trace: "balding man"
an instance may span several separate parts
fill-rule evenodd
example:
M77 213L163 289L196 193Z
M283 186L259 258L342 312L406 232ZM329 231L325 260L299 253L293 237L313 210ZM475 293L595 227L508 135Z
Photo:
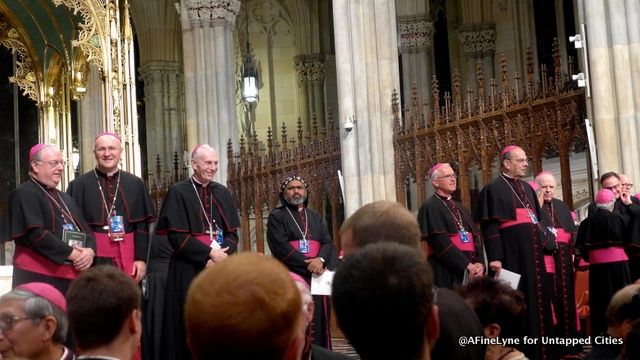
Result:
M166 235L173 248L173 254L169 267L166 286L161 349L161 357L165 359L191 359L187 344L183 318L184 304L189 286L198 273L206 267L221 262L229 255L236 252L238 240L237 231L240 225L237 208L229 190L223 185L213 181L218 168L218 153L210 145L199 145L192 151L191 159L194 175L188 179L173 185L166 194L158 220L157 231L160 235Z
M484 275L484 259L480 237L470 212L452 197L457 188L457 177L451 166L447 163L437 163L430 169L429 174L435 193L423 204L418 213L418 220L422 233L429 245L429 262L433 268L435 284L442 287L451 288L461 285L464 279Z
M546 272L543 254L545 245L552 248L552 244L547 245L547 235L539 221L542 215L536 195L532 187L520 179L527 173L528 161L525 151L520 147L512 145L504 148L500 155L501 174L482 189L475 207L474 219L480 223L490 269L497 273L503 268L521 275L518 289L524 293L527 305L526 328L530 331L525 335L539 339L549 335L552 319L551 315L549 287L545 281ZM524 351L529 358L553 358L539 340L536 346L532 346Z
M629 267L633 281L640 280L640 218L639 220L637 212L633 212L629 220L628 233L632 240L630 244L627 246L626 251L629 258ZM629 177L624 174L619 174L622 193L631 194L631 190L633 186ZM640 199L636 196L631 196L630 199L636 205L640 204ZM631 208L638 210L635 206Z
M96 136L94 143L95 168L69 183L67 191L80 207L85 219L95 234L97 246L97 263L114 265L132 277L136 282L140 282L146 272L146 263L149 240L149 224L155 221L155 211L148 192L140 178L119 168L122 151L122 143L119 135L111 132L103 132Z
M64 169L65 162L59 149L52 145L38 144L31 148L29 155L29 172L30 178L10 195L7 210L0 231L0 239L4 242L13 240L16 246L13 261L13 287L30 282L45 282L55 287L64 294L72 280L92 265L95 254L95 240L78 207L72 198L56 188L61 180Z
M555 197L557 185L555 177L552 173L545 171L538 174L535 179L542 192L543 201L542 210L547 216L543 217L545 227L549 229L555 234L557 249L556 254L545 255L545 260L553 282L554 312L558 323L555 327L557 335L566 338L574 338L578 336L577 327L573 273L573 239L577 230L569 208L564 202ZM564 350L568 353L580 351L567 346Z

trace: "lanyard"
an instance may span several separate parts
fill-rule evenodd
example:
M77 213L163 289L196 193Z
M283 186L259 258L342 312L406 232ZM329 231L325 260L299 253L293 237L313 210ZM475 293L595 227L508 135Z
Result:
M118 174L117 179L116 188L114 194L113 200L110 206L108 206L104 191L101 185L101 183L96 171L94 167L94 174L95 174L99 189L103 202L104 207L107 212L107 217L110 217L113 213L117 197L120 181L120 174Z
M464 226L461 214L460 214L459 210L453 201L452 203L456 211L455 215L452 210L442 198L436 194L435 195L445 206L449 211L457 224L460 230L464 230ZM448 201L450 201L449 198Z
M191 178L192 187L193 187L195 193L200 205L201 209L209 228L209 232L210 236L212 236L213 230L213 226L215 226L216 230L220 230L213 218L212 214L207 214L204 207L202 200L199 193L196 188L195 185L193 178ZM211 193L210 196L212 196Z
M43 188L35 179L31 178L31 179L45 194L50 200L54 202L57 207L60 211L63 219L65 222L70 221L76 226L76 228L80 229L79 225L76 222L66 204L58 192L57 194L60 201L64 206L64 209L57 200L50 195L48 191ZM64 218L68 218L68 220Z
M305 228L304 233L295 219L292 213L288 207L287 208L288 212L302 236L302 240L305 241L307 240L308 224L308 219L306 211L306 207L304 210L305 224Z
M513 193L520 202L525 209L526 209L530 216L534 215L533 210L527 198L526 199L526 194L524 194L525 200L524 202L520 197L520 196L509 182L504 176L505 175L501 175L502 179L505 181L512 191Z

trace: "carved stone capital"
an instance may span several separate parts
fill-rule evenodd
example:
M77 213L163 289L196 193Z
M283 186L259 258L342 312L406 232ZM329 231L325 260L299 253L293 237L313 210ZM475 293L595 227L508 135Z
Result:
M187 0L186 5L187 15L193 27L210 27L219 23L219 20L222 20L233 27L235 25L235 21L240 9L241 4L241 0Z
M318 81L323 81L325 76L325 56L322 54L310 54L308 55L299 55L294 57L295 67L299 83Z
M482 58L488 56L492 56L495 52L495 46L496 36L497 36L494 24L486 24L488 25L474 26L464 26L459 33L459 38L462 44L465 55L477 58Z
M398 30L401 53L406 53L426 51L432 47L433 27L433 23L422 16L417 17L413 16L404 16L398 18Z

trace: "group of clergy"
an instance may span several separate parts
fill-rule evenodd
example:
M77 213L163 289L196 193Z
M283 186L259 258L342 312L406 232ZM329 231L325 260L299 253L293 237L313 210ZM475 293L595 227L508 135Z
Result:
M525 295L526 313L522 336L538 340L525 344L524 351L532 359L552 359L580 352L580 347L547 346L541 341L543 337L566 338L578 338L580 323L576 310L574 290L574 264L581 260L591 261L591 287L599 290L591 292L591 336L606 333L605 311L612 294L640 276L630 274L627 253L637 256L639 242L640 217L636 220L635 214L640 212L637 199L629 195L629 182L625 177L626 187L621 185L620 176L614 173L606 173L601 180L602 189L589 209L589 216L578 229L569 207L555 196L556 180L552 173L543 170L529 183L521 180L527 173L528 159L524 149L511 145L503 149L499 156L501 173L483 188L478 197L473 214L452 198L457 189L457 176L449 163L437 163L427 172L435 192L420 208L417 219L429 248L428 260L433 267L435 282L438 286L452 288L464 285L468 279L487 274L507 279L505 269L520 276L517 288ZM600 203L610 204L609 212Z

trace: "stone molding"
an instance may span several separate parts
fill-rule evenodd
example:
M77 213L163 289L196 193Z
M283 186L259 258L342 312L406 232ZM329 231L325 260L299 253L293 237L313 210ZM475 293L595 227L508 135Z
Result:
M401 53L406 53L426 51L432 47L433 31L433 23L423 17L417 17L413 16L407 17L398 17L398 31Z
M190 22L193 27L212 27L218 25L222 22L225 26L233 28L235 24L236 17L240 11L241 1L239 0L187 0L186 5L187 15Z
M325 77L325 58L324 54L309 54L307 55L299 55L294 57L295 68L299 84L300 83L318 81L323 81Z
M489 25L473 26L464 26L459 33L459 38L463 46L464 55L477 58L481 58L494 55L495 51L495 44L497 35L494 24L487 24Z

